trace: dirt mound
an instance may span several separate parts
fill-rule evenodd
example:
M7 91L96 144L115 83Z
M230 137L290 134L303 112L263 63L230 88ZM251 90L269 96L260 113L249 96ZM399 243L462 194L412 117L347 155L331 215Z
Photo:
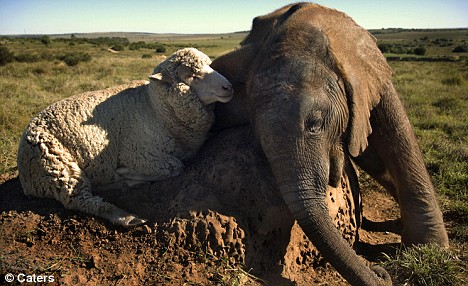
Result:
M0 202L0 273L53 275L56 281L67 284L147 284L180 285L187 283L196 285L225 284L261 285L261 281L251 275L259 277L271 285L289 285L294 282L300 285L312 285L325 281L338 285L345 282L320 259L317 251L293 219L279 193L267 161L255 145L253 136L248 127L242 127L215 134L181 176L131 189L96 191L106 200L143 218L149 219L150 224L130 230L126 230L85 214L65 210L59 203L52 200L29 198L23 195L17 179L11 179L0 186L0 194L3 198ZM351 166L347 166L348 176L342 178L342 187L328 190L327 202L330 207L330 215L351 245L355 242L360 223L359 200L356 177Z

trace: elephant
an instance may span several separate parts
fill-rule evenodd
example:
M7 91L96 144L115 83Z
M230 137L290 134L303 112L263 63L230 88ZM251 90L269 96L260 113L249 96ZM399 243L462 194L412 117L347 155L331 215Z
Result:
M311 3L295 3L254 19L251 30L238 48L215 59L211 66L225 76L233 85L235 92L233 100L228 104L215 106L216 123L214 128L218 130L242 124L250 124L260 148L266 156L283 198L292 214L306 234L328 262L352 285L391 285L391 278L385 270L379 267L369 267L357 255L332 224L325 201L327 186L339 186L344 163L350 159L370 175L390 193L399 205L402 224L402 243L407 246L432 243L448 248L448 238L441 211L436 200L434 188L426 168L413 130L402 103L392 83L392 72L372 35L342 12Z

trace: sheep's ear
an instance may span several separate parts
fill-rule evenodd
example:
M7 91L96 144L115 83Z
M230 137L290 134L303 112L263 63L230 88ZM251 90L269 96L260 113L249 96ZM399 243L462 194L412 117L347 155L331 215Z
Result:
M160 81L163 80L163 74L161 73L155 73L157 74L153 74L149 76L149 79L152 80Z

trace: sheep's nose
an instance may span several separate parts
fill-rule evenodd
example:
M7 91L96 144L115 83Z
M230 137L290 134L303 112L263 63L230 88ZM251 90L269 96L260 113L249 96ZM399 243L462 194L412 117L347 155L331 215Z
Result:
M227 91L232 92L233 91L232 86L231 84L227 85L223 85L222 88Z

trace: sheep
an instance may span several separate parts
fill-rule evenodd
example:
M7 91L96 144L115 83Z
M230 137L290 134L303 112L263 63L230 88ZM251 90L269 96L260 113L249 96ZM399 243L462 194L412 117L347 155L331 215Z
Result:
M66 209L77 210L109 220L114 224L130 227L144 223L147 221L112 204L93 194L93 188L111 188L159 180L180 174L186 161L195 155L206 139L210 128L214 121L213 102L227 102L233 97L233 90L229 81L217 72L210 68L211 61L209 57L194 48L187 48L178 51L157 66L150 77L150 81L135 81L128 84L103 90L82 93L52 104L32 119L26 128L20 140L17 159L19 176L25 195L57 199Z

